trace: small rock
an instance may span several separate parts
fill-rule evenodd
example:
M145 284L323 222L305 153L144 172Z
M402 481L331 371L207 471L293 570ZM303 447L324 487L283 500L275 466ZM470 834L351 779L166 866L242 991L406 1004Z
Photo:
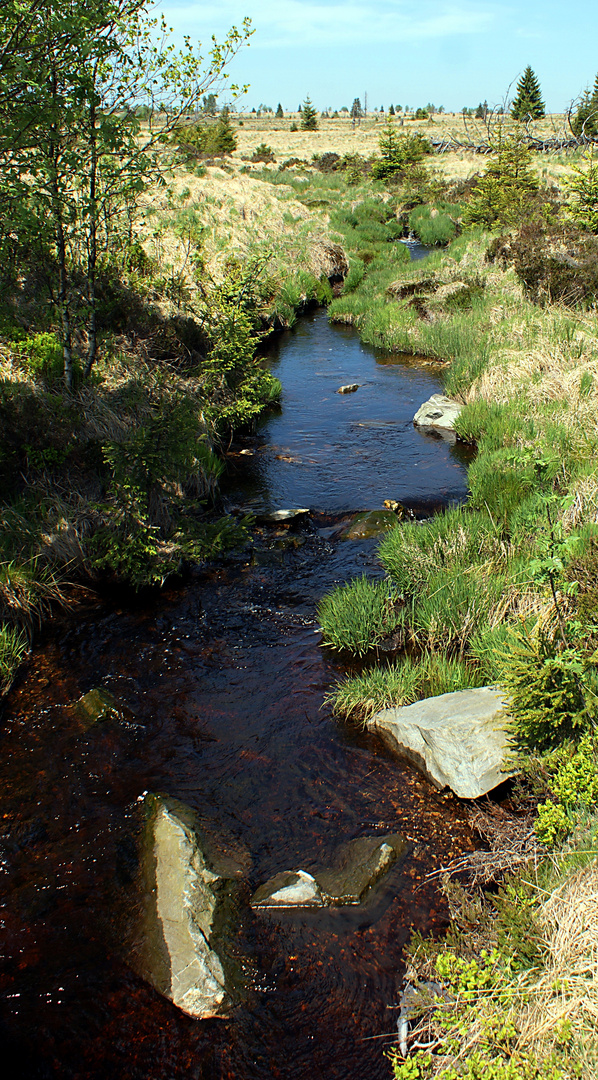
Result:
M310 514L310 510L306 508L294 508L292 509L281 509L270 512L264 512L258 515L258 520L266 524L277 524L283 522L291 522Z
M352 523L341 535L342 540L360 540L375 537L396 526L397 522L397 515L390 509L362 513L356 517Z
M385 837L361 837L351 841L339 851L336 867L316 872L315 878L325 900L334 906L360 903L367 891L388 871L398 858L406 853L408 845L402 836L395 834Z
M251 900L251 906L255 908L278 908L358 905L365 895L408 849L406 841L396 833L388 836L359 837L342 846L332 867L326 867L311 873L303 870L287 871L278 874L258 888Z
M392 499L385 499L383 503L384 507L390 510L397 515L398 519L402 519L405 513L405 509L400 502Z
M342 394L346 394L356 392L359 388L359 384L347 384L340 387L337 391L337 393Z
M75 714L82 729L86 732L97 724L110 718L121 719L132 717L128 709L119 704L114 696L108 691L103 688L94 688L80 698L74 705Z
M319 886L312 875L302 870L296 871L285 871L276 875L257 890L251 900L251 904L254 908L322 907L324 903Z
M250 449L243 449L239 451L239 454L243 456L253 456L255 452L254 450Z
M419 408L414 417L413 422L418 426L450 430L454 429L454 424L462 409L460 404L441 394L435 394Z
M408 706L391 708L377 713L367 723L368 730L378 733L389 747L421 769L438 788L449 787L460 798L477 798L495 788L513 773L504 769L509 749L505 712L507 703L500 692L489 686L450 693L427 699Z

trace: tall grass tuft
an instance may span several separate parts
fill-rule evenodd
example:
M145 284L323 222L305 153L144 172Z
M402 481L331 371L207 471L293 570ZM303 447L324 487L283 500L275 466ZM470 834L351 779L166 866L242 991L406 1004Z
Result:
M18 668L28 650L28 641L24 631L19 631L4 624L0 626L0 694L4 694L9 689Z
M408 705L418 700L485 684L487 672L483 667L461 660L432 653L425 653L418 659L404 658L396 663L374 668L356 675L349 676L337 683L327 700L336 715L360 720L364 723L377 712L386 708Z
M388 581L371 581L364 575L349 583L336 588L323 598L318 609L318 615L323 635L323 644L338 650L346 650L358 656L363 656L379 642L401 628L403 617L403 610L399 603L396 591Z

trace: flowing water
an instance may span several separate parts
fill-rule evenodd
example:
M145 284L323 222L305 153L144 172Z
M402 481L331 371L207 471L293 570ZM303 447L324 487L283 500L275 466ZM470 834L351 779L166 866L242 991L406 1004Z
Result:
M243 457L237 448L228 500L239 505L308 506L315 511L308 525L283 537L273 528L256 529L254 548L197 573L184 585L138 601L113 595L47 630L7 704L2 725L0 770L1 1026L5 1075L16 1078L163 1080L381 1080L391 1073L382 1052L395 1028L404 946L412 929L439 930L447 915L429 872L471 844L463 809L453 797L436 792L420 775L388 754L376 739L333 719L322 701L342 665L320 646L315 607L325 590L362 572L381 574L373 541L334 541L329 537L346 511L377 508L387 496L419 508L464 497L464 466L451 443L419 434L410 423L416 407L441 386L437 370L406 359L397 362L362 346L353 332L331 328L319 310L280 338L271 361L284 386L283 409L267 418ZM322 865L342 843L357 836L403 832L411 851L366 904L347 909L273 913L242 910L238 941L248 986L247 999L229 1018L194 1022L130 972L119 944L118 902L135 879L139 800L147 790L168 793L191 805L220 842L250 859L248 891L279 870ZM67 705L94 686L104 686L130 708L131 721L107 721L83 735ZM357 393L336 396L338 384L360 382Z

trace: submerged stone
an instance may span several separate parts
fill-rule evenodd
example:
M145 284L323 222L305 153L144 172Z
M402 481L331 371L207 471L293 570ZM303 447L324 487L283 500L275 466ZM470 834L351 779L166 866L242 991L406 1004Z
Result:
M193 1017L205 1018L223 1015L236 1003L242 986L237 967L231 956L230 940L237 909L238 879L245 868L237 859L214 853L203 835L195 812L175 799L149 795L145 801L147 818L142 849L142 869L146 892L145 912L139 931L141 936L130 962L137 972L183 1011Z
M414 423L418 426L449 430L453 430L455 422L463 407L457 402L441 394L435 394L421 406L414 416Z
M74 705L75 716L85 733L95 725L110 718L122 719L131 717L129 710L122 706L110 692L102 688L94 688L80 698Z
M495 788L513 773L506 767L509 745L506 727L506 701L500 692L489 686L450 693L427 699L408 706L385 709L372 716L367 724L369 730L377 733L390 748L408 759L421 769L438 788L449 787L460 798L477 798Z
M338 906L359 904L368 892L408 850L408 843L398 833L382 837L374 836L357 838L342 846L339 851L332 867L325 867L312 873L303 870L285 871L276 875L258 888L251 900L251 906L255 908L281 908Z
M385 509L362 513L358 515L347 529L341 535L342 540L356 540L367 539L378 536L393 527L397 525L397 514L392 510Z
M326 901L333 905L359 904L367 891L375 885L380 878L388 872L397 859L405 855L408 849L408 845L404 838L396 833L383 837L362 837L352 840L340 850L335 866L315 873L316 880Z

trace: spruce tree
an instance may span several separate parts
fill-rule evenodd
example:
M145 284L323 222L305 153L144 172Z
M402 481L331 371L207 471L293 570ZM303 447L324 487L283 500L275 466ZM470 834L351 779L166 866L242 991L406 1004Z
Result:
M300 108L301 118L301 129L313 131L317 130L317 113L308 95Z
M389 108L389 115L394 116L395 114L395 109L393 104L391 104Z
M350 116L353 121L359 120L364 116L363 111L360 100L359 98L355 98L350 111Z
M283 118L284 116L282 105L279 103L277 107L276 114L275 114L277 118Z
M598 136L598 75L597 73L592 92L586 90L579 101L575 114L571 118L571 127L575 135L591 138Z
M517 85L517 93L511 109L511 114L514 119L521 121L540 118L545 116L545 107L541 95L540 86L532 68L527 66Z

